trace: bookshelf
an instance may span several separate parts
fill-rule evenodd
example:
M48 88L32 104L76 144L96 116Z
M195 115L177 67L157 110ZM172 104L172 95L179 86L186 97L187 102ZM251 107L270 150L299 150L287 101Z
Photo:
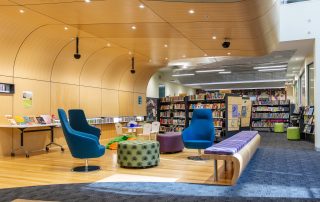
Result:
M254 130L265 131L265 130L272 131L273 127L274 127L274 123L280 123L278 122L284 123L285 128L287 128L289 124L290 120L290 100L280 100L270 101L266 99L263 99L258 101L254 101L252 105L251 126Z
M194 108L195 109L211 109L214 122L215 130L216 134L216 138L221 139L225 134L225 120L226 122L225 113L226 108L225 105L225 94L223 93L215 92L213 93L201 94L189 96L188 99L188 108L189 112L187 118L188 119L187 126L188 126L191 120Z
M186 119L187 121L186 113L187 115L186 108L186 102L187 97L181 96L174 96L172 97L168 97L160 98L159 109L159 113L160 128L160 132L172 132L170 131L178 132L182 132L182 131L186 126Z
M309 141L314 142L314 106L305 106L303 110L303 126L302 124L303 129L302 133L304 134L304 139Z
M0 94L14 94L15 90L15 88L14 84L4 83L0 83Z

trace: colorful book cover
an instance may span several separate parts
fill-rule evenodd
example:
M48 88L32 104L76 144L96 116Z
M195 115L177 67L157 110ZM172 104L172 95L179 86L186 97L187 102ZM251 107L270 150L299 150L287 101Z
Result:
M36 117L38 124L46 124L45 119L44 121L43 117Z
M37 120L35 116L29 116L30 123L31 125L38 124Z
M24 122L25 124L32 125L32 123L29 117L27 116L23 116Z
M40 118L41 116L44 120L46 124L51 124L52 123L51 118L51 116L49 115L40 115Z
M21 116L14 116L14 118L15 122L19 125L21 125L25 124L25 121L23 117Z

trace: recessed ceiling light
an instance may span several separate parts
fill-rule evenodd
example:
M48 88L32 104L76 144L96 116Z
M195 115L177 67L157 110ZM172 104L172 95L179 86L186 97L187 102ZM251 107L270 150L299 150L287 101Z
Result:
M182 58L186 58L186 55L182 55Z
M107 43L107 47L111 47L111 44L109 43Z
M133 53L130 51L127 53L130 55Z
M285 68L288 66L286 65L273 65L271 66L259 66L252 68L255 69L263 69L278 68Z
M214 41L217 37L216 36L212 36L212 38Z
M140 8L142 9L145 8L144 4L140 4L139 7Z
M64 27L64 30L68 30L68 27Z
M231 55L231 53L229 52L226 54Z
M165 60L169 60L168 59L166 56Z
M196 12L192 9L191 8L188 12L190 13L188 14L194 14Z
M164 47L167 48L169 46L166 44L164 44Z
M204 54L204 57L207 57L207 54Z
M224 72L219 72L219 74L231 74L231 71L222 71Z
M90 3L92 1L90 0L83 0L87 3Z
M209 70L197 70L196 73L203 73L216 72L222 72L226 70L223 69L213 69Z
M277 69L260 69L257 71L264 72L277 71L284 71L288 68L279 68Z
M193 76L196 74L190 73L186 74L175 74L171 76L176 77L189 76Z
M153 62L152 61L152 59L149 59L149 63Z
M19 10L20 13L24 13L25 11L22 9Z
M132 30L136 30L136 26L133 25L131 28Z

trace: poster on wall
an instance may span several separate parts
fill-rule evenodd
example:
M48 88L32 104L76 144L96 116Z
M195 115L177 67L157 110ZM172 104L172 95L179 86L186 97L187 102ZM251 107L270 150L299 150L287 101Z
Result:
M238 105L236 104L232 104L232 118L237 118L238 116Z
M33 93L30 91L23 91L22 94L22 101L24 108L30 108L32 107L32 103Z
M156 98L152 98L148 97L146 98L147 104L147 117L146 121L156 121L157 119L157 103L158 99Z

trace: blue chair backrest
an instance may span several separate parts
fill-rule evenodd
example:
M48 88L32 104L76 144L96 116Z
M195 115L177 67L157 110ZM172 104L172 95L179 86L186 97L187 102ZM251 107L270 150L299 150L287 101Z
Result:
M86 119L84 111L80 109L72 109L67 113L69 113L69 117L70 125L73 129L79 131L83 131L83 132L87 131L88 123Z
M210 109L195 109L193 112L191 123L189 127L195 132L191 134L189 134L189 139L209 140L213 141L214 140L215 132L213 122L212 114L212 110Z

